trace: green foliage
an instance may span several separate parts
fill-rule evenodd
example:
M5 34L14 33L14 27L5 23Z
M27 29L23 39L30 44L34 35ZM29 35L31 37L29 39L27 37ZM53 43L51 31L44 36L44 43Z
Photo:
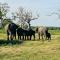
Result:
M5 21L7 18L7 14L9 10L9 7L7 3L1 3L0 1L0 18L2 26L0 27L4 27L4 25L7 24L5 23L9 21Z

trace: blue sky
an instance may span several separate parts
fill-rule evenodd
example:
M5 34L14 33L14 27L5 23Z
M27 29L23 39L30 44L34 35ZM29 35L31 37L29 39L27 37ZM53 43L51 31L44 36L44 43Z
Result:
M9 7L10 5L10 12L13 12L20 6L24 7L26 9L27 8L32 10L32 12L37 14L38 12L40 15L39 19L32 21L31 20L31 25L36 26L42 26L40 25L47 26L55 26L60 27L60 20L58 16L59 15L54 14L50 16L47 16L54 12L60 12L60 11L57 10L60 10L60 0L0 0L0 2L5 3L5 2L8 3Z

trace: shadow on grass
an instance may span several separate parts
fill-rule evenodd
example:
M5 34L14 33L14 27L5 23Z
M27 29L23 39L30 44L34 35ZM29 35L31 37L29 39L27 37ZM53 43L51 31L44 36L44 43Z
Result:
M23 40L14 40L10 41L2 39L0 39L0 46L3 45L13 44L12 45L18 44L22 44L23 42Z

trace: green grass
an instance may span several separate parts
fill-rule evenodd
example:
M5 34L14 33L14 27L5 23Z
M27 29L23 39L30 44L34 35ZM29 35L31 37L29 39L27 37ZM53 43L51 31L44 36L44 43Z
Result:
M53 35L60 35L60 30L49 30L49 32Z
M0 60L60 60L60 41L59 40L55 40L50 42L46 41L44 43L41 41L25 41L21 44L17 45L19 44L13 45L9 44L4 46L5 45L0 46Z
M36 39L35 41L31 41L27 40L28 41L22 41L24 42L17 44L19 43L13 44L9 43L8 45L6 39L6 34L2 32L1 34L0 32L0 60L60 60L60 34L59 36L60 32L60 31L52 30L54 31L50 31L50 32L52 35L52 40L50 41L46 40L44 41ZM16 41L18 41L17 39ZM0 31L1 31L1 30L0 29ZM55 32L56 32L56 33L55 34ZM37 36L36 35L36 37L37 37ZM2 42L3 42L3 43L2 44Z
M0 27L0 33L6 33L5 29L1 29Z

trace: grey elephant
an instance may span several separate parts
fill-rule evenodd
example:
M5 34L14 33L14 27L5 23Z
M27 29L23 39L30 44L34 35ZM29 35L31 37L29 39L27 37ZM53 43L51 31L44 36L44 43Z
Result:
M46 39L46 35L47 37L46 32L48 32L48 28L46 27L41 26L36 28L36 32L38 33L39 39L43 38L41 39Z

